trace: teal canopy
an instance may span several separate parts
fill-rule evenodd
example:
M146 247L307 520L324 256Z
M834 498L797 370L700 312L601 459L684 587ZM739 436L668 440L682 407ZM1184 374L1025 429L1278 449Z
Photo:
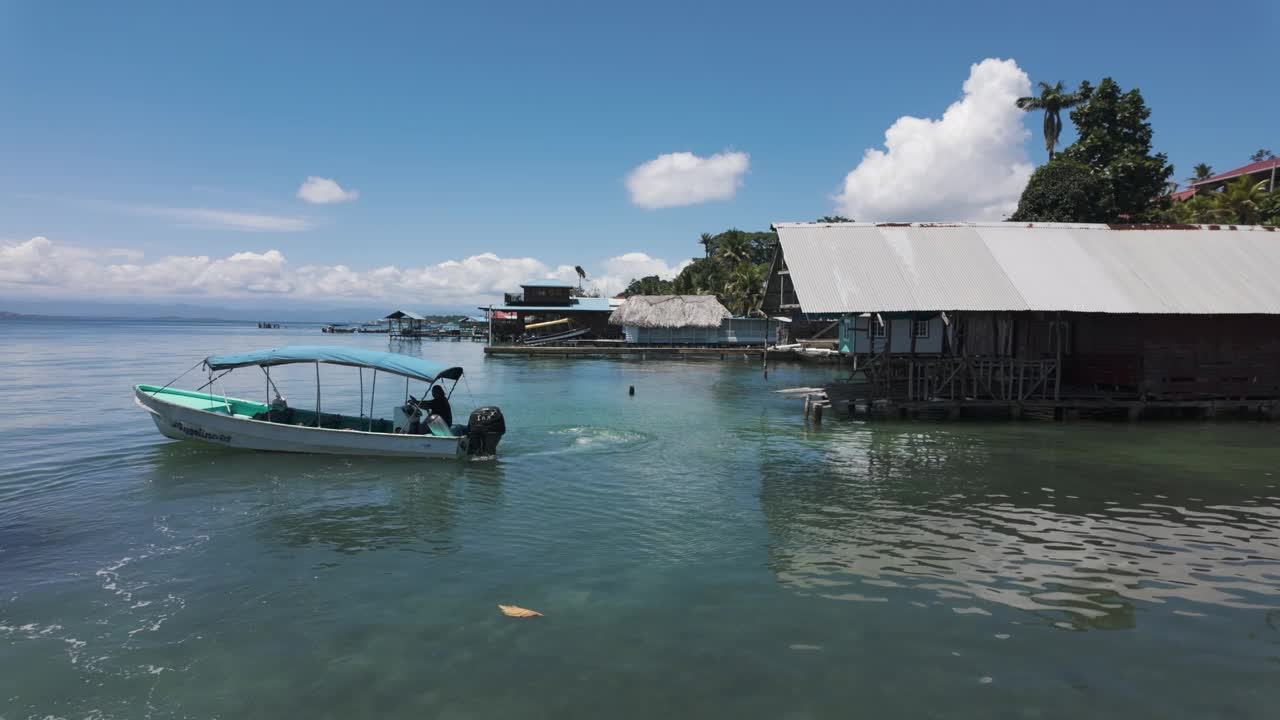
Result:
M209 356L204 362L212 370L230 369L251 366L270 366L313 362L371 368L426 382L442 379L458 380L463 374L462 368L439 365L406 355L355 348L328 346L288 346L240 353Z

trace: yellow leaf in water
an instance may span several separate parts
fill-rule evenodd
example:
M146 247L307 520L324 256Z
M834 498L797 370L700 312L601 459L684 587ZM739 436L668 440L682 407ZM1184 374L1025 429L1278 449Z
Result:
M522 618L535 617L543 617L542 613L512 605L505 605L499 604L498 607L504 614L510 617L518 617Z

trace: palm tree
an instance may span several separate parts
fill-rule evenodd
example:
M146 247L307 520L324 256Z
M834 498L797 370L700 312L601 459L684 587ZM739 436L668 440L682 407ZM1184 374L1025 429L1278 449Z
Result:
M716 256L721 263L731 270L737 268L740 264L751 261L751 246L744 233L737 231L728 231L717 241Z
M745 262L738 265L731 275L725 287L725 293L733 309L737 311L738 316L743 317L749 316L760 309L765 291L766 270L763 266Z
M1192 181L1197 181L1207 179L1213 175L1212 167L1207 164L1201 163L1193 166L1193 174Z
M1060 112L1084 102L1087 96L1083 90L1070 93L1063 92L1063 84L1061 80L1052 86L1039 81L1040 96L1019 97L1016 101L1017 107L1025 111L1043 110L1044 114L1043 136L1050 161L1055 157L1055 151L1062 128Z
M715 238L709 233L704 233L700 234L699 242L704 248L704 257L709 257L713 254L715 243Z
M1222 191L1213 195L1213 204L1221 222L1235 223L1248 225L1257 224L1261 218L1260 206L1267 199L1265 189L1268 184L1266 180L1255 183L1247 176L1243 176L1235 181L1228 183Z
M579 278L579 284L578 288L580 292L582 289L582 282L586 279L587 275L586 271L580 265L576 265L574 269L577 274Z

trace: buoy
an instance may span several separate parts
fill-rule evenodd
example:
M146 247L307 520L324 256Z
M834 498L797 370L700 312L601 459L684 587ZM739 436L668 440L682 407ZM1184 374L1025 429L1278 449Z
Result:
M629 387L629 395L634 397L635 393L635 389L633 385Z

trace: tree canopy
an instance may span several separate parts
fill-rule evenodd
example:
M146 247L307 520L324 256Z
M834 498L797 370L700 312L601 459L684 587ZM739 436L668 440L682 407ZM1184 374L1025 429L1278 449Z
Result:
M633 279L622 294L626 296L645 294L712 294L736 315L747 316L757 312L762 302L768 264L771 260L778 236L773 232L748 232L734 228L717 234L703 233L697 241L704 247L705 257L693 259L673 280L664 280L656 275Z
M675 294L673 290L673 281L661 279L657 274L636 279L632 279L625 290L621 293L625 298L634 295L664 295Z
M1259 162L1274 159L1276 156L1270 149L1259 149L1250 156L1250 162Z
M1099 178L1085 165L1059 156L1035 170L1021 196L1017 209L1008 220L1020 222L1107 222L1110 216L1109 207L1110 199L1107 184Z
M1152 153L1153 132L1149 122L1150 112L1139 90L1123 91L1112 78L1104 78L1096 88L1082 83L1085 100L1069 114L1078 131L1078 140L1062 152L1063 158L1084 164L1108 189L1108 222L1140 222L1152 220L1165 206L1165 190L1174 170L1163 153Z
M1097 222L1147 222L1157 219L1168 206L1169 179L1174 171L1165 154L1152 152L1152 129L1148 119L1151 113L1138 89L1124 92L1112 78L1104 78L1096 88L1084 81L1077 92L1080 101L1069 115L1077 129L1077 140L1052 158L1049 164L1037 171L1023 193L1018 210L1010 219L1051 218L1058 221ZM1068 196L1055 198L1048 195L1049 191L1068 192ZM1081 167L1092 177L1092 182L1085 181L1081 173ZM1050 168L1057 160L1071 163Z

